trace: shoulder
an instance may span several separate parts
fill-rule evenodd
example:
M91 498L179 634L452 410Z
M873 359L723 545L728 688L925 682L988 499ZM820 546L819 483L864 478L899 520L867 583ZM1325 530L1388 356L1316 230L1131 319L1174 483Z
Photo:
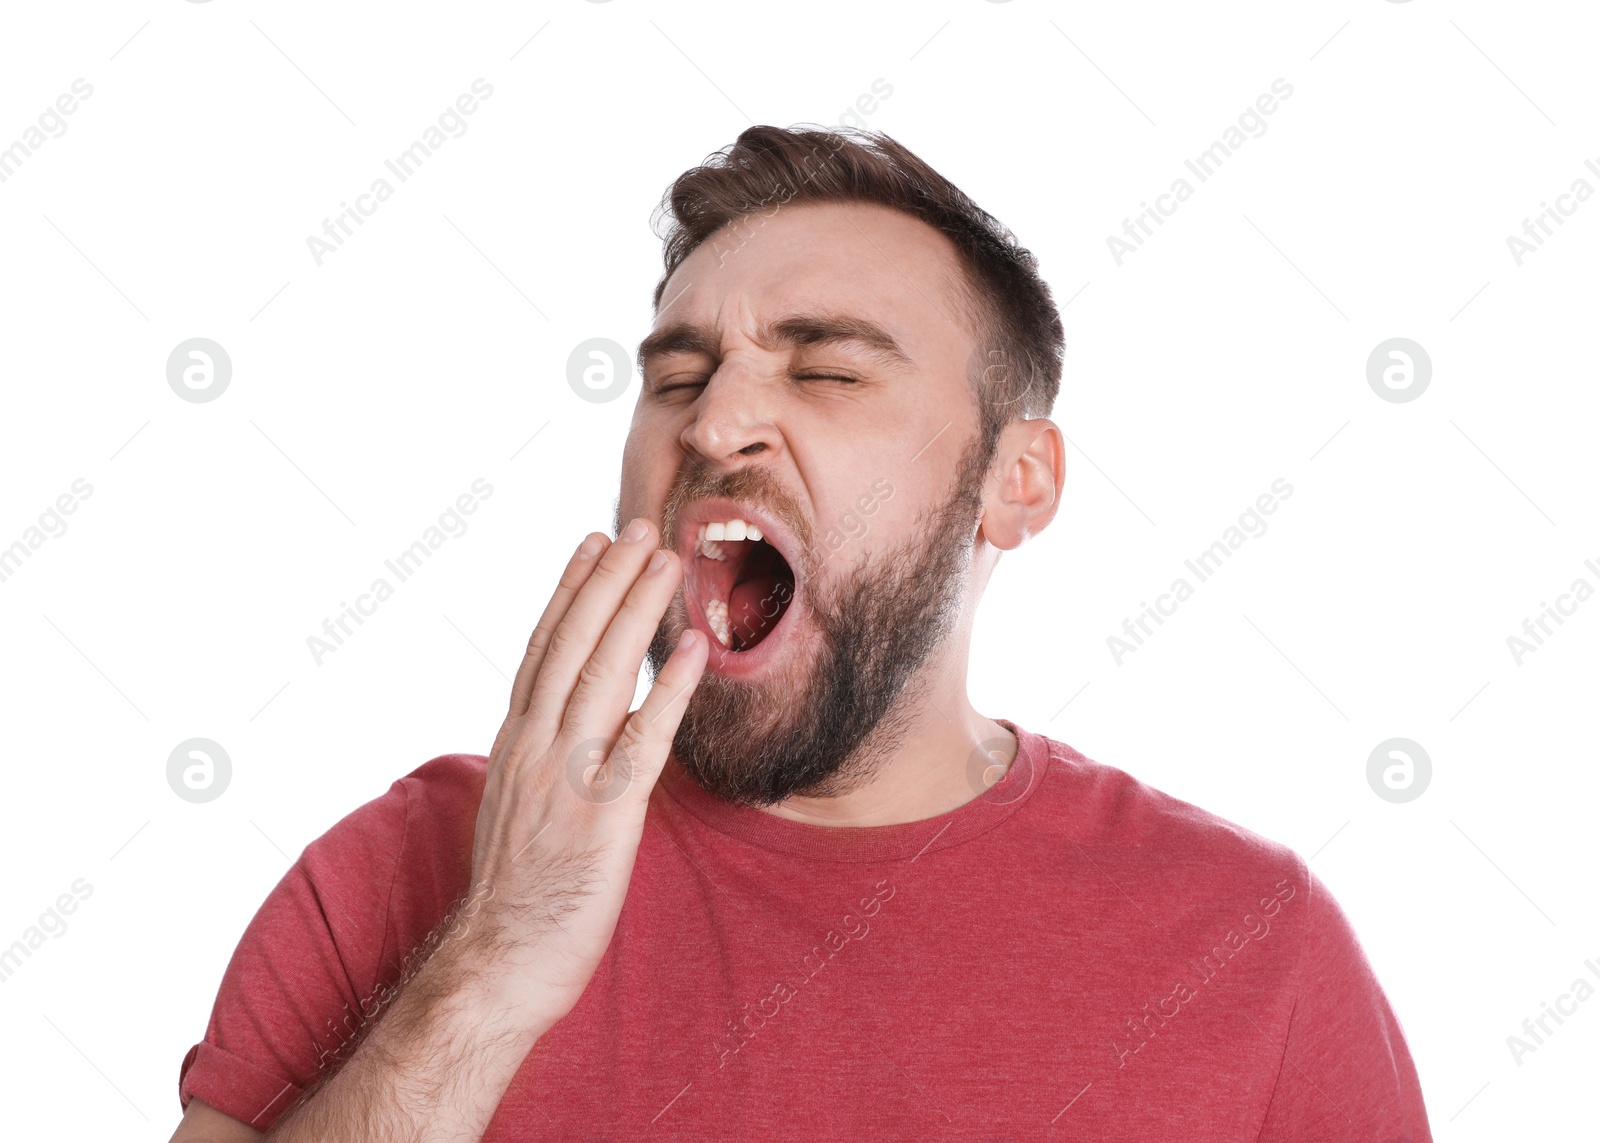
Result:
M485 786L488 760L482 755L454 753L435 757L396 781L395 786L400 789L412 813L419 813L435 817L459 817L465 813L475 816Z
M1172 984L1160 975L1170 966L1179 985L1167 999L1126 1022L1128 1050L1137 1051L1181 1009L1214 1029L1217 1044L1229 1043L1227 1070L1241 1090L1253 1084L1267 1111L1260 1139L1426 1138L1426 1117L1404 1037L1347 918L1325 885L1292 848L1095 760L1063 743L1045 739L1048 779L1038 791L1034 830L1048 840L1048 858L1091 903L1084 909L1075 897L1071 920L1078 929L1097 922L1116 955L1111 972L1135 980L1152 971L1159 996ZM1238 1012L1249 1014L1251 1033L1235 1044ZM1191 1033L1180 1043L1201 1046L1205 1037ZM1257 1075L1251 1081L1244 1063L1253 1058ZM1358 1110L1364 1123L1344 1122ZM1330 1099L1344 1108L1334 1118Z
M459 834L464 821L470 832L485 783L487 758L469 754L448 754L437 756L394 781L384 793L354 809L307 846L302 862L334 857L347 861L353 849L395 853L423 834Z
M487 760L476 754L439 755L392 782L385 792L346 814L306 847L285 881L301 876L333 926L335 938L353 939L386 953L404 949L426 931L468 887L478 807L485 783ZM357 932L342 933L338 926L354 921Z
M1113 766L1093 760L1065 743L1045 738L1051 779L1040 792L1045 798L1045 808L1071 842L1096 860L1112 862L1125 869L1146 871L1171 880L1175 888L1229 882L1270 893L1280 880L1306 887L1308 873L1303 859L1290 847L1196 805L1173 796Z

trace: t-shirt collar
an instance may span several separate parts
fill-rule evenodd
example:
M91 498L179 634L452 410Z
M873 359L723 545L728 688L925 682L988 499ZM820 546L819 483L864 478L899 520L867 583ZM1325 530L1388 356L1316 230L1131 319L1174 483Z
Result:
M798 822L754 808L729 803L709 793L689 776L675 760L669 757L656 786L697 820L730 838L795 857L821 861L864 862L912 859L968 841L1000 824L1021 808L1041 785L1049 764L1047 740L1004 719L994 720L1017 736L1018 754L1004 776L982 794L951 811L918 821L866 827L837 827ZM979 781L984 763L980 756L974 763L974 782Z

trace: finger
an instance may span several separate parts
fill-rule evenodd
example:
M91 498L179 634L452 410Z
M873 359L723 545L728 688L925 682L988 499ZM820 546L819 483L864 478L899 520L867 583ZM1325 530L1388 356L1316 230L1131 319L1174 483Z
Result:
M706 635L690 627L683 634L638 710L630 716L607 760L611 781L624 783L641 806L646 801L668 755L678 727L704 671L709 652Z
M631 704L645 655L655 636L662 617L681 581L681 565L676 554L659 548L652 554L642 575L636 580L589 658L581 666L563 714L562 729L567 735L585 739L594 736L610 736Z
M526 712L536 675L554 632L567 614L574 599L595 570L601 555L610 547L610 540L601 533L591 533L581 544L569 561L557 587L532 633L513 685L508 718L520 717Z
M551 634L532 684L525 721L538 737L553 737L559 728L579 674L621 606L624 599L654 553L656 531L648 521L635 520L604 553ZM635 526L642 524L642 534L635 534Z

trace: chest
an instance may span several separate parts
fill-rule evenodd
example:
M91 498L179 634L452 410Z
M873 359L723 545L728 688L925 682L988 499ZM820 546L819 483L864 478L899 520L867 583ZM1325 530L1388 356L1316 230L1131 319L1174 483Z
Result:
M1264 1029L1282 1000L1282 977L1263 950L1246 946L1214 969L1204 961L1211 943L1201 921L1155 930L1129 917L1117 894L1036 879L967 877L959 883L902 863L899 868L857 867L822 884L773 870L639 869L608 955L575 1010L534 1047L501 1103L485 1143L521 1139L898 1139L1154 1138L1183 1127L1184 1138L1252 1137L1271 1094L1272 1044L1240 1045L1237 1006L1248 1003Z

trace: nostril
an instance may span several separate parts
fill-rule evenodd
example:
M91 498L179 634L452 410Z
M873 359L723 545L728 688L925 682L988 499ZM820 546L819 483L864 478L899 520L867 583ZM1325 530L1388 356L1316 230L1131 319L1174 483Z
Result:
M741 455L755 455L765 450L767 447L766 443L757 441L738 450Z

